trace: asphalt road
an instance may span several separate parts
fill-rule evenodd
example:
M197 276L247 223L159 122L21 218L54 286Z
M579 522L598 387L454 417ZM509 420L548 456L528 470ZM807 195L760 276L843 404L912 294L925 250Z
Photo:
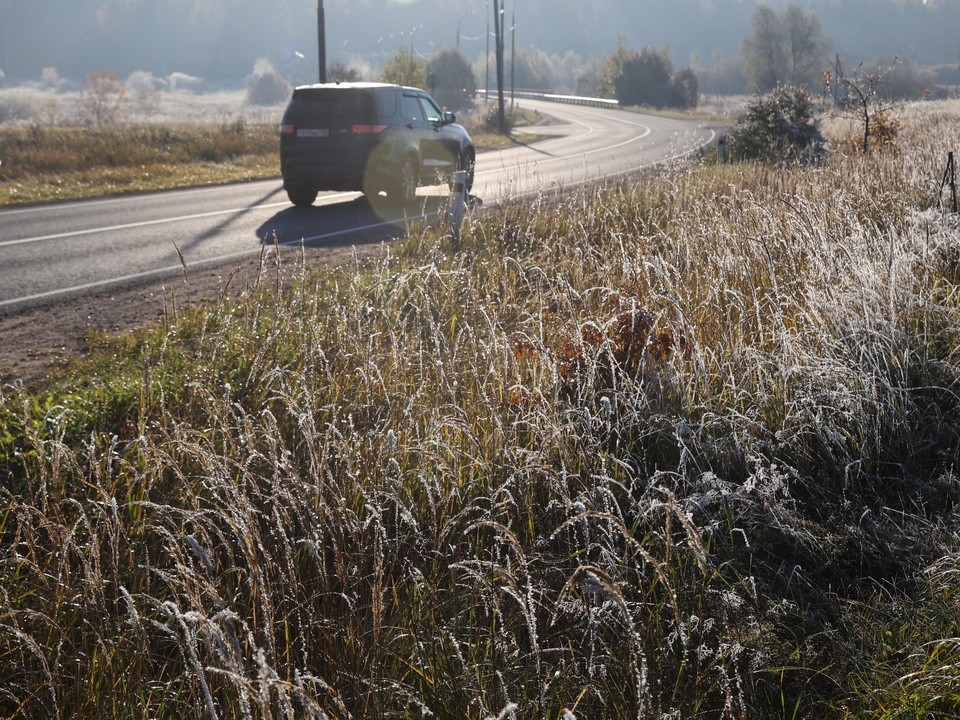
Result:
M291 206L278 180L243 184L167 192L0 211L0 310L8 313L115 286L135 284L181 273L184 265L192 269L259 255L267 245L348 246L367 231L402 232L402 223L377 211L358 193L322 193L311 209ZM618 175L679 158L714 140L713 130L687 122L606 109L523 101L523 105L536 108L552 118L550 123L533 130L547 136L540 141L484 153L479 155L473 194L487 207L514 198L570 187L599 178ZM448 191L442 186L420 189L426 204L439 209Z

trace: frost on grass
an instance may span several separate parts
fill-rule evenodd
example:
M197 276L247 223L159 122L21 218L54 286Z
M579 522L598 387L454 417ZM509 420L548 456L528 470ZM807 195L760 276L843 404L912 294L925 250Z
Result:
M919 113L905 121L901 153L832 156L822 167L779 170L749 165L680 167L641 183L594 190L468 219L456 252L427 227L367 264L318 274L285 265L242 298L146 331L109 357L101 356L40 398L11 387L0 392L0 527L5 545L0 587L0 706L32 716L347 717L845 717L843 707L894 707L898 701L941 703L955 676L956 645L948 633L957 563L953 510L958 439L956 225L933 209L929 178L939 162L930 137L956 127L957 109L935 105L949 123Z

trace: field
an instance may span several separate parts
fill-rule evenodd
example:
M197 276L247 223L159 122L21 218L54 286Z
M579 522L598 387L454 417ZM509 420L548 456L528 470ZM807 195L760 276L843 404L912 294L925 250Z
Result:
M243 93L238 91L197 94L183 91L155 93L148 109L129 101L122 106L122 124L90 127L81 122L78 93L33 87L0 89L0 206L31 204L108 195L278 177L278 125L283 107L262 108L246 106Z
M98 337L87 357L41 393L5 386L0 401L0 715L29 717L238 718L948 718L960 714L960 564L958 450L960 446L960 219L937 207L947 152L960 142L960 104L926 103L904 110L897 144L861 156L854 148L857 128L832 120L824 127L836 151L819 167L694 164L469 217L458 243L431 227L416 227L373 259L339 269L268 266L245 296L120 337Z

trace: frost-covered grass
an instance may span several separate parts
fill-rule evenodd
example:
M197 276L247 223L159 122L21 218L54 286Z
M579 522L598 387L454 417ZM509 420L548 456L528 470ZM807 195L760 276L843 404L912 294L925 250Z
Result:
M959 106L932 103L906 115L899 147L865 157L838 151L820 168L777 170L754 165L677 167L655 177L505 208L469 218L458 245L427 227L357 267L308 272L287 259L275 272L295 281L283 294L269 274L244 297L109 343L42 394L7 386L0 397L0 659L0 711L29 717L846 718L954 717L957 713L958 484L960 223L935 208L948 146L958 142Z
M283 108L253 108L245 106L242 92L200 94L177 91L157 93L149 110L127 101L119 115L119 123L101 127L87 127L78 123L78 94L29 88L0 90L0 206L63 200L277 177L279 173L277 125Z
M277 125L249 125L242 119L219 125L127 125L103 128L58 127L0 128L3 157L0 166L0 206L73 199L83 199L107 195L271 178L279 174Z
M185 90L165 90L141 95L128 88L121 106L121 123L139 124L218 124L231 121L241 114L252 124L277 123L283 111L283 104L274 107L255 107L247 105L245 90L225 90L206 92L197 92ZM76 125L82 121L80 92L68 89L57 89L36 85L0 87L0 126L29 126L37 124L48 126Z

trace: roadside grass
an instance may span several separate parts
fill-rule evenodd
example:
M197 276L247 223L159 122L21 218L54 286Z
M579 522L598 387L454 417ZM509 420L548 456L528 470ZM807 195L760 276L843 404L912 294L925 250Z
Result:
M683 120L702 122L733 123L736 119L746 108L751 96L702 95L696 108L689 109L659 108L648 106L627 106L622 109L638 113Z
M278 175L278 137L275 125L250 125L239 119L217 125L166 125L120 126L101 128L60 127L0 128L0 146L4 150L0 169L0 204L12 205L70 199L81 199L113 194L270 178Z
M838 150L822 167L780 170L754 165L675 166L655 175L519 203L468 218L458 244L431 227L417 227L374 259L340 269L310 270L290 259L264 273L245 296L114 339L97 337L90 356L41 393L6 386L0 395L0 712L28 717L608 718L915 718L957 716L958 449L960 445L960 223L935 208L945 145L957 140L958 104L929 104L906 113L899 146L866 157L842 150L848 126L827 123Z

